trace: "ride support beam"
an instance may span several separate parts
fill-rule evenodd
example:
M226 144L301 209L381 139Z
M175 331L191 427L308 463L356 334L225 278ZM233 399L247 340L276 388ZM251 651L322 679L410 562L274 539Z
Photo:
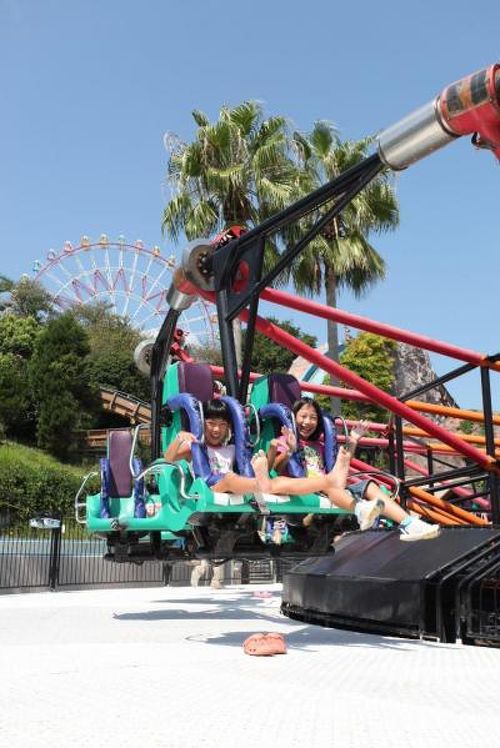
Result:
M407 400L406 405L415 410L443 416L481 423L484 423L484 414L480 411L474 411L447 406L438 405L416 400ZM369 403L373 402L369 397L356 390L328 385L322 385L310 382L298 381L302 391L331 396L346 400ZM221 377L225 377L225 371L223 367L219 366L211 365L213 373ZM263 375L259 373L253 372L250 375L250 382L254 381ZM493 416L493 423L500 426L500 416Z
M278 290L267 288L261 294L262 299L319 317L372 333L446 356L460 360L479 367L487 367L500 372L500 361L490 361L487 355L463 348L419 334L415 333L383 323L378 322L331 307Z
M464 434L459 434L456 432L450 432L458 436L466 442L473 444L481 445L486 446L486 438L480 435ZM403 427L403 433L408 436L422 437L425 438L427 437L427 433L422 429L414 427ZM494 442L495 446L500 447L500 439L496 439Z
M268 337L318 366L323 370L358 388L367 401L374 402L384 407L423 429L431 436L441 441L453 451L468 457L488 470L497 469L497 464L495 459L470 446L460 438L451 434L441 427L416 412L414 408L422 406L423 411L427 404L414 402L411 408L408 403L402 403L395 398L372 385L361 378L295 338L277 326L259 317L256 324L257 329ZM208 301L213 301L213 296L204 291L203 295ZM241 317L244 321L246 316L243 311ZM342 388L337 388L338 392L342 394ZM224 371L221 366L219 370L222 374ZM430 412L436 412L433 408Z
M467 523L477 526L489 526L490 523L482 518L475 515L430 493L419 487L409 487L408 490L411 495L418 500L430 505L435 508L446 511L450 515L458 520L463 520Z

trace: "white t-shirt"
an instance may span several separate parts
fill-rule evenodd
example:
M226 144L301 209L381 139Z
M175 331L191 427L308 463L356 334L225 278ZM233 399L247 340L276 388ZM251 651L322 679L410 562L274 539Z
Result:
M235 446L231 445L212 447L207 445L207 452L211 471L215 474L225 475L230 472L232 472L235 458Z

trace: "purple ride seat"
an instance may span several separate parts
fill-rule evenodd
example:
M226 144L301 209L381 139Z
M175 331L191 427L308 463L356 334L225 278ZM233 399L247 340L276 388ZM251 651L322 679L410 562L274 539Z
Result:
M132 442L132 433L128 430L117 430L109 432L108 441L109 483L109 495L118 498L125 498L130 496L132 491L132 477L129 464Z
M293 375L287 374L278 374L270 374L268 378L269 394L269 403L280 403L291 409L296 401L300 399L302 395L300 386L298 381Z
M144 489L144 480L134 480L130 470L130 459L132 444L132 435L129 429L111 430L108 435L107 457L100 460L101 474L101 499L100 514L103 519L111 516L110 498L128 498L134 493L134 516L138 518L145 518ZM136 475L142 471L142 465L139 459L133 458L133 468Z
M187 393L192 395L202 402L212 399L214 392L214 385L212 372L208 364L187 363L181 362L178 365L178 383L179 393Z

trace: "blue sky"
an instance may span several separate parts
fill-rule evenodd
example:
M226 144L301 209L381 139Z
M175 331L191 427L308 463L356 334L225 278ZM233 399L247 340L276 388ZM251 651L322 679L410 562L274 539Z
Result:
M219 106L252 98L262 101L268 114L286 114L298 129L308 130L316 119L332 120L345 138L357 138L376 133L435 96L450 82L499 60L500 4L489 0L480 14L465 0L422 1L408 5L395 1L340 3L324 0L307 4L281 0L243 4L226 0L150 0L141 3L128 0L0 0L0 87L3 103L0 124L0 231L3 273L17 279L52 247L61 248L66 239L76 244L81 235L141 238L147 246L160 245L165 254L180 250L161 237L161 216L166 197L164 133L171 130L187 141L193 134L192 109L199 108L215 119ZM347 292L340 295L340 308L483 352L496 353L500 348L496 311L499 270L498 207L500 171L491 154L475 151L465 137L398 175L397 190L401 208L401 227L396 233L372 238L388 265L387 280L358 301ZM477 375L472 375L450 389L464 407L480 407ZM324 331L315 320L285 312L283 316L323 339ZM437 371L444 374L454 363L434 356Z

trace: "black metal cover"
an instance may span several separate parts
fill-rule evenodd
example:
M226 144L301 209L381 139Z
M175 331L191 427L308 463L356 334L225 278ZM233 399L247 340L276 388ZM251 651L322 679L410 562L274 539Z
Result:
M335 554L318 559L308 559L292 569L284 578L282 611L293 618L323 625L413 637L425 636L453 642L460 627L459 615L467 617L469 611L460 608L456 594L462 580L480 574L485 565L500 559L500 531L489 528L444 528L440 537L432 541L402 542L397 531L375 531L351 533L337 542Z

